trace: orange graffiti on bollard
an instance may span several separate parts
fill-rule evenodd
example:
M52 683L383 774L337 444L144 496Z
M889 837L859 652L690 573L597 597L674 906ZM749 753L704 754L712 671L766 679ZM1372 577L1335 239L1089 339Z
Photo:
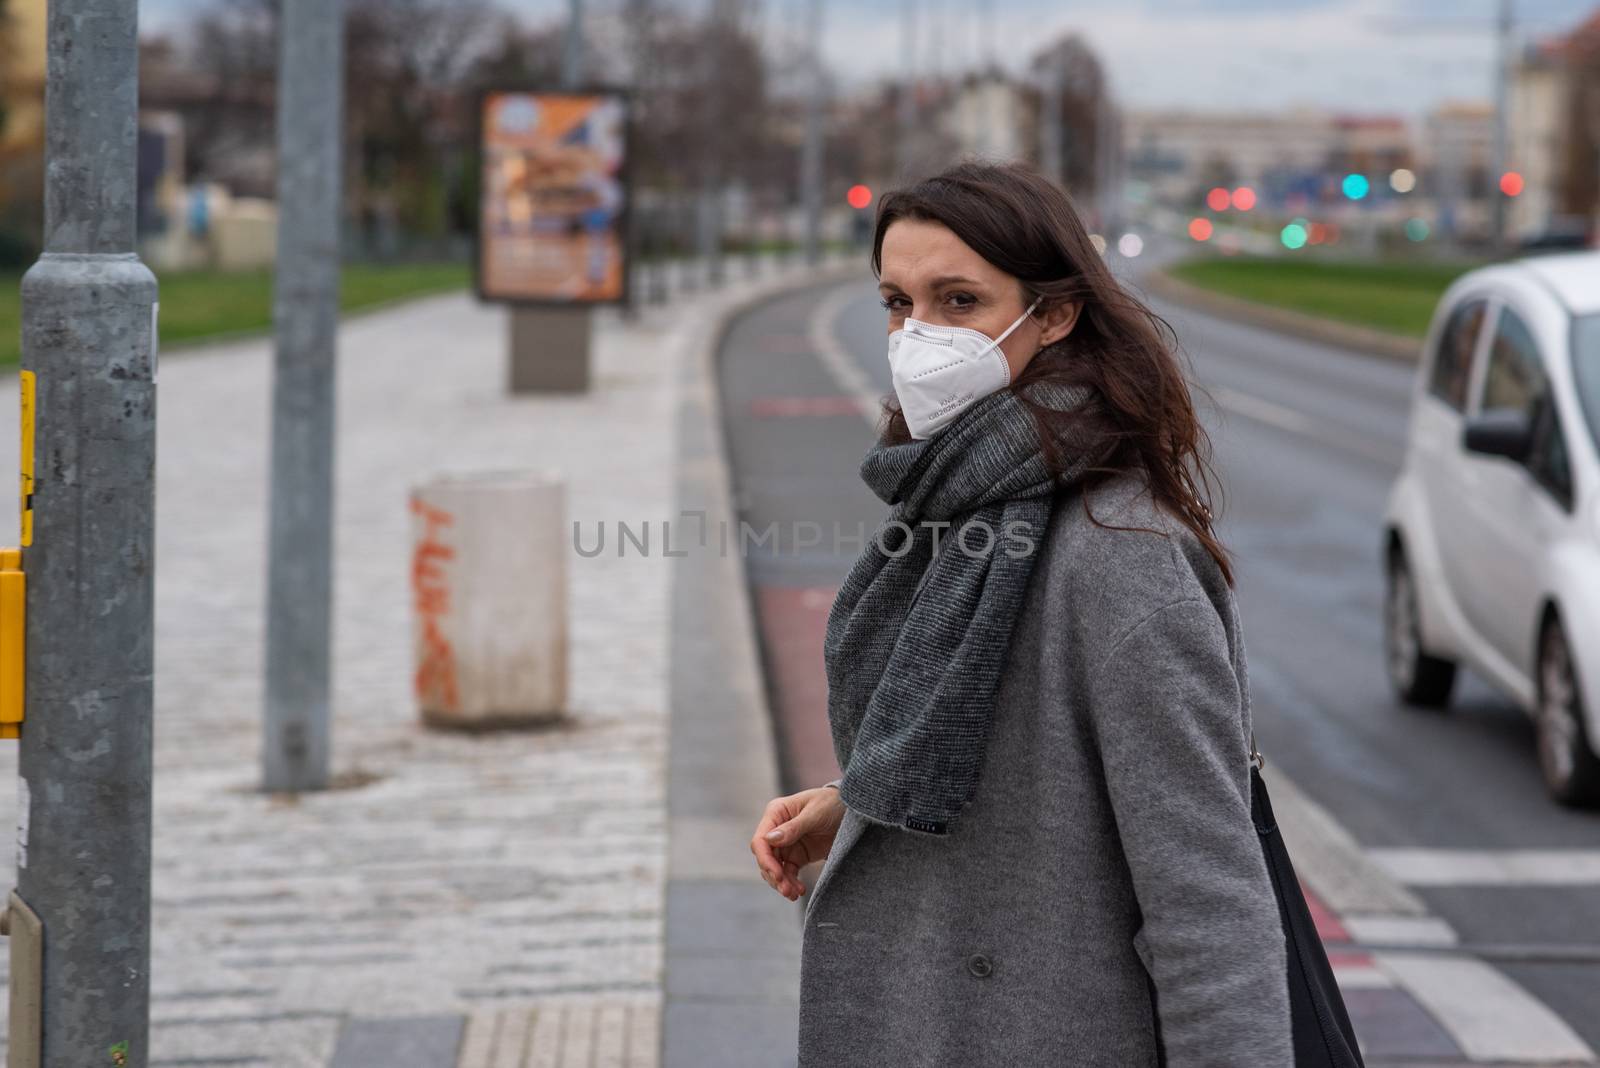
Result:
M412 513L424 519L424 534L415 547L412 565L412 583L416 609L421 625L421 655L415 678L415 687L420 702L449 711L459 710L455 652L441 625L441 618L449 611L450 591L442 563L455 559L455 550L441 539L441 530L453 524L454 518L450 513L412 498Z

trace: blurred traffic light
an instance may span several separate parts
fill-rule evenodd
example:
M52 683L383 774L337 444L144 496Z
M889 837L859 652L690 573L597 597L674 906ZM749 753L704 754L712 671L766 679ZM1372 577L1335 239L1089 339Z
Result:
M1232 194L1232 206L1239 211L1250 211L1256 204L1257 198L1253 189L1245 185L1234 190Z
M1210 190L1206 198L1206 205L1212 212L1221 212L1227 210L1230 204L1231 196L1227 188L1217 187Z
M1213 234L1213 225L1207 218L1197 217L1191 220L1188 226L1189 237L1197 241L1207 241Z
M1367 196L1370 189L1370 182L1364 175L1356 173L1346 175L1342 183L1342 190L1345 196L1352 200L1360 200Z
M1506 197L1516 197L1524 190L1525 184L1524 180L1520 173L1513 171L1508 171L1501 176L1499 183L1500 190Z
M1424 241L1429 235L1430 229L1426 221L1420 218L1411 218L1404 224L1404 230L1408 239L1414 242Z
M1411 192L1415 188L1416 178L1415 173L1406 168L1399 168L1392 172L1389 179L1390 186L1395 192L1403 194Z
M851 207L858 210L867 208L872 203L872 193L869 187L863 184L858 184L851 187L847 193L847 201Z
M1283 228L1280 235L1280 240L1285 247L1292 250L1302 248L1308 241L1308 228L1298 222L1292 222Z

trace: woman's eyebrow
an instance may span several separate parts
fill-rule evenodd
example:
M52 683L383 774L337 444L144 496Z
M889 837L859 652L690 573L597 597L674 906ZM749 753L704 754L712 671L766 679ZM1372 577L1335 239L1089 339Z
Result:
M979 281L962 276L948 275L934 278L928 281L927 285L931 288L938 288L953 284L962 284L978 286L984 284ZM895 282L886 279L879 282L879 289L892 289L900 291L901 287Z

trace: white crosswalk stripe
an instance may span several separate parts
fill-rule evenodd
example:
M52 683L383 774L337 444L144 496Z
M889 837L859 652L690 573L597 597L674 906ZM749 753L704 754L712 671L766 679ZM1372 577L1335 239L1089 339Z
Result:
M1368 855L1396 881L1414 887L1485 886L1600 886L1600 850L1577 849L1473 850L1414 848L1369 849Z

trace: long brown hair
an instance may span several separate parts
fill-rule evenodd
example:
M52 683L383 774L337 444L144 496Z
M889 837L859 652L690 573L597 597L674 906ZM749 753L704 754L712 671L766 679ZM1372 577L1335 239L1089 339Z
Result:
M942 223L992 265L1020 279L1025 305L1042 296L1041 309L1074 300L1083 304L1077 322L1068 336L1039 350L1010 387L1036 416L1047 461L1058 472L1065 464L1054 444L1058 421L1088 420L1094 439L1107 455L1082 478L1085 489L1125 472L1143 472L1156 502L1186 525L1215 559L1230 586L1235 582L1227 553L1212 529L1211 489L1215 480L1208 438L1197 417L1179 358L1177 339L1171 325L1119 285L1093 244L1067 193L1026 164L966 161L907 188L886 193L879 202L871 261L875 275L881 275L883 238L893 221L908 218ZM1093 387L1098 401L1083 411L1067 413L1029 402L1026 388L1043 379ZM881 434L889 441L910 441L905 419L891 395L885 398Z

